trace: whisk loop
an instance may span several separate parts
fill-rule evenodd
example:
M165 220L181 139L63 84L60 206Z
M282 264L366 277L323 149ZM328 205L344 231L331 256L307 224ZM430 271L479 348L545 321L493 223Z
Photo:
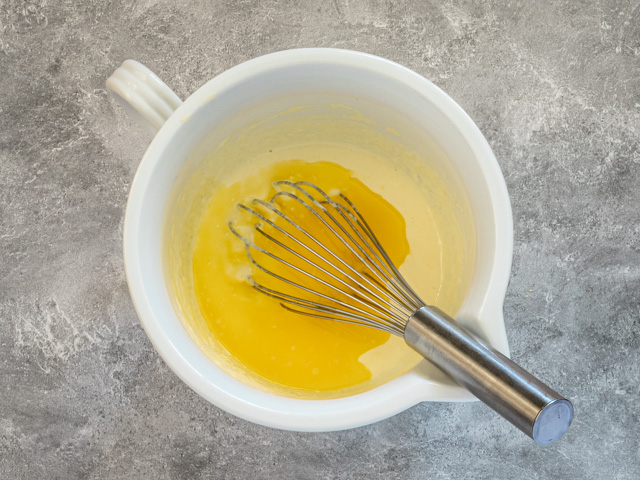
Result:
M399 272L360 213L345 195L339 193L340 204L318 187L308 182L279 181L274 184L281 189L268 202L256 199L251 202L252 207L240 204L239 209L250 214L258 220L253 228L258 235L252 240L239 233L232 222L228 223L231 231L244 242L250 262L260 271L264 272L275 285L267 286L253 278L248 279L256 290L279 300L284 308L304 315L365 325L402 336L406 323L413 313L424 305ZM275 272L256 259L256 254L277 261L277 267L304 279L305 285ZM305 225L291 217L294 213L298 218L305 216ZM281 291L283 286L294 287L287 293ZM280 255L274 253L269 247L277 247ZM337 254L329 245L333 245L342 255ZM315 226L316 232L309 230Z
M330 196L314 184L307 182L278 181L273 184L279 189L269 201L255 199L238 207L253 225L253 235L243 235L231 220L228 224L232 233L244 242L247 255L255 271L248 280L258 292L278 300L285 309L304 315L372 327L403 337L408 344L541 445L547 445L559 439L569 427L573 416L573 404L545 384L460 326L449 316L435 307L426 305L405 280L361 214L348 198L341 193Z

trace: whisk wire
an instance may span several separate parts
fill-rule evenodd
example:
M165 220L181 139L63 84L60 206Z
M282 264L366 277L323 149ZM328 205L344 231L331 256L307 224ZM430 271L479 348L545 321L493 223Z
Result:
M261 271L274 278L302 291L339 305L346 309L345 313L350 310L357 312L363 320L368 314L378 322L390 321L390 323L402 325L406 317L401 313L392 313L374 301L353 293L353 287L319 265L308 259L273 237L256 225L255 230L272 242L320 271L345 286L348 290L341 289L317 276L310 273L259 246L242 236L230 222L229 227L233 233L245 243L248 257L252 264ZM279 275L257 262L251 252L251 248L273 259L298 273L303 275L340 294L345 296L374 311L373 313L345 302L337 298L318 291ZM258 290L264 293L270 292L270 296L278 298L283 301L292 302L293 298L300 301L297 305L309 307L314 302L284 294L280 295L285 298L276 297L277 292L261 285L256 280L251 280L252 285ZM265 217L246 206L242 206L243 209L270 223ZM288 236L287 232L274 224L274 228ZM302 305L303 301L310 305ZM298 240L291 236L292 240Z
M405 279L397 268L384 249L366 221L355 206L345 195L341 193L340 196L349 206L357 217L360 225L362 225L368 237L375 245L377 250L383 257L386 263L392 271L391 278L398 280L402 286L401 292L405 293L409 293L418 309L426 305Z
M243 204L238 204L239 209L248 213L260 221L252 226L255 232L286 254L284 258L244 236L229 222L231 232L245 243L247 254L253 266L268 276L288 286L283 292L250 278L251 285L259 292L279 300L285 309L312 317L355 323L402 335L408 319L424 304L403 278L360 213L345 195L340 194L343 203L338 203L313 183L280 181L273 185L280 188L268 202L256 199L252 203L277 216L275 218ZM319 238L310 231L311 225L292 220L284 202L292 200L303 207L324 227L319 230L324 234ZM276 273L252 256L253 250L286 267L293 275L293 279ZM342 255L335 252L329 245L336 241L354 257L357 269ZM277 219L281 219L293 228L282 228ZM296 276L311 280L313 283L295 281Z
M253 201L271 210L294 227L317 245L333 259L337 261L360 279L360 281L311 248L276 225L270 222L272 226L282 232L308 251L316 256L346 277L357 284L359 292L363 289L368 294L374 297L371 301L376 300L381 301L390 308L405 316L415 310L414 306L404 300L401 296L393 295L393 290L389 288L388 282L378 282L353 267L304 228L281 211L274 203L276 199L284 196L298 202L319 219L329 231L351 251L361 263L369 267L372 272L376 272L370 262L354 251L352 246L348 244L332 226L328 224L314 208L302 199L289 192L281 191L273 196L270 203L259 200ZM324 207L313 198L311 198L320 209L335 221L333 217ZM375 289L377 293L362 283L363 281ZM240 205L244 210L251 211L247 207ZM306 257L300 256L303 260L308 261ZM380 275L376 275L381 281Z
M341 310L337 308L303 299L270 289L250 279L251 285L257 290L265 295L286 303L280 305L287 310L307 316L324 319L341 321L347 323L355 323L370 327L374 327L392 333L400 334L403 330L403 326L401 322L387 324L381 323L382 319L375 316L367 317ZM308 309L313 309L320 312L324 312L332 315L323 315L305 310L300 310L292 308L286 304L294 305Z
M377 281L384 277L384 283L380 284L384 286L387 293L391 295L396 294L399 302L403 303L408 309L413 307L411 300L398 286L397 282L393 277L386 264L378 255L374 249L364 237L360 230L363 227L357 223L358 219L342 205L331 202L322 202L323 204L330 203L332 207L336 208L344 220L355 233L362 243L353 241L364 257L365 263L372 272L378 272ZM362 248L362 244L370 252L368 253ZM376 281L376 279L371 280Z
M384 250L364 219L346 196L340 194L341 198L345 199L356 215L350 212L347 208L331 199L325 192L315 185L309 182L299 182L279 181L273 184L277 186L285 185L295 189L303 194L331 219L340 229L343 233L358 249L364 258L357 254L346 240L330 225L325 221L321 219L327 228L362 262L370 269L386 288L385 292L390 293L390 288L406 301L400 301L406 308L415 310L425 305L423 301L412 291ZM354 239L352 235L347 232L342 224L333 217L323 204L327 204L335 208L352 230L371 253L373 257L365 252L361 244ZM300 186L306 186L316 190L326 201L320 202ZM280 195L292 196L303 204L303 200L288 192L279 192L274 195L273 200ZM360 228L364 231L365 235L370 238L374 245L373 247L362 235ZM381 259L377 252L381 253L386 262ZM392 267L393 272L389 270L386 263ZM412 295L407 295L407 287ZM348 211L348 217L343 211ZM395 279L396 274L400 279ZM395 282L399 281L400 286ZM348 218L349 215L353 221ZM359 230L356 225L360 226ZM307 207L313 211L311 207Z

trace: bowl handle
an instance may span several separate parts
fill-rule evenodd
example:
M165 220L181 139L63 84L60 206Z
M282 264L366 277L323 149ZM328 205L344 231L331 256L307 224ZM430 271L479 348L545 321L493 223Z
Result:
M123 62L106 81L107 88L120 104L126 109L129 114L154 135L174 112L182 102L178 96L155 74L142 64L130 59Z

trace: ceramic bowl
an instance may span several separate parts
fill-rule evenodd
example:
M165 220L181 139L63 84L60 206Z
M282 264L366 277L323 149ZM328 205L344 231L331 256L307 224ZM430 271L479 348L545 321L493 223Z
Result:
M184 382L208 401L237 416L266 426L303 431L326 431L350 428L374 422L398 413L421 401L471 401L475 397L450 381L425 377L420 366L376 388L353 396L327 400L302 400L275 395L247 385L218 367L197 347L183 327L174 308L163 269L163 224L172 190L189 158L210 133L227 127L256 105L273 104L284 110L306 92L322 90L330 99L332 92L348 99L370 99L380 105L380 116L388 108L399 114L417 130L436 142L449 159L445 169L458 177L469 201L475 230L477 254L471 283L457 319L482 337L498 350L508 355L502 308L510 271L513 244L511 207L504 180L492 150L478 128L462 108L440 89L419 74L388 60L360 52L332 49L297 49L266 55L238 65L212 79L183 102L153 73L138 62L126 60L107 81L107 87L128 110L155 134L139 166L130 191L124 226L124 257L127 279L134 304L142 325L155 348L170 367Z

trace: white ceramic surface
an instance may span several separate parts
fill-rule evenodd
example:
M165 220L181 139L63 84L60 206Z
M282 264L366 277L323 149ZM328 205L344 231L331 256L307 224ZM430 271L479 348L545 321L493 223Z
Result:
M470 201L476 229L477 262L471 287L457 318L502 352L509 354L501 310L510 272L513 245L511 208L505 183L496 160L486 140L468 115L440 89L413 71L387 60L359 52L331 49L298 49L271 54L248 61L225 72L207 83L181 104L179 98L147 68L129 59L107 80L107 86L151 131L159 130L141 161L130 192L124 227L124 251L126 274L134 304L142 325L157 351L180 378L203 397L226 411L253 422L279 428L306 431L325 431L349 428L371 423L395 414L421 401L466 401L474 399L467 391L451 383L425 379L420 373L420 367L373 390L349 397L329 400L301 400L281 397L251 388L219 369L196 347L182 327L173 309L162 270L162 236L164 215L173 185L189 156L208 133L224 124L225 120L257 103L319 88L386 102L433 138L446 153L461 180Z

